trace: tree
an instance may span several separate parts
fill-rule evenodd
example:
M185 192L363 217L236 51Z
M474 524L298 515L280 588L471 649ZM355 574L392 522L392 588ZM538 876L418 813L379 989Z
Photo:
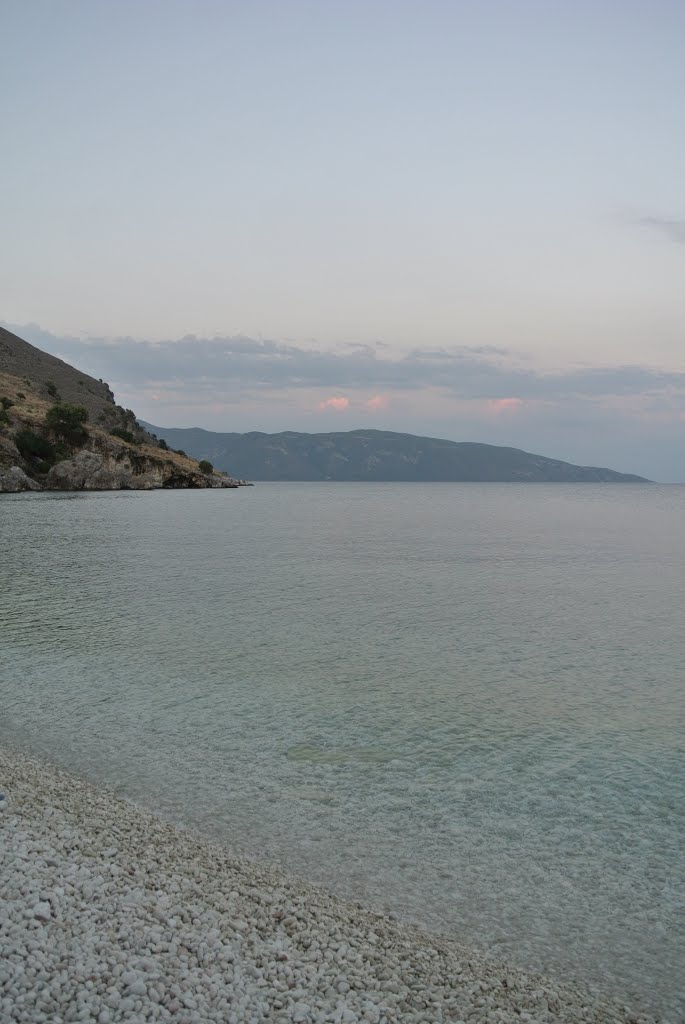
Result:
M214 468L212 463L207 460L203 460L199 462L199 468L201 472L208 475L212 473Z
M57 403L49 409L46 415L46 423L57 435L74 444L84 440L88 435L84 425L88 418L88 412L84 406L67 403Z

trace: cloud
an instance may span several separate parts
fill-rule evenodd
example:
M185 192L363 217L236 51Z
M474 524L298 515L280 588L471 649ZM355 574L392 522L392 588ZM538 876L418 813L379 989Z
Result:
M497 414L511 412L515 412L522 407L523 403L520 398L512 397L502 398L489 400L488 405L490 412Z
M643 216L638 219L638 223L646 227L656 230L676 244L685 245L685 218L650 216Z
M429 391L455 402L493 402L493 411L513 410L513 402L603 401L610 397L665 396L685 392L685 373L635 365L578 368L546 374L528 365L522 368L520 355L503 349L477 348L461 345L442 350L400 352L371 345L330 351L316 347L240 336L204 338L190 336L160 342L132 339L79 338L53 335L31 324L23 327L5 325L38 346L69 361L91 375L105 379L118 395L164 394L171 401L175 398L236 405L251 397L310 391L337 402L325 408L348 409L349 399L342 399L343 392L359 395L359 403L370 402L369 411L383 407L378 399L415 396Z
M351 403L347 397L339 396L332 396L319 403L319 408L323 410L326 409L332 409L338 411L346 411Z
M33 325L19 327L5 324L30 342L110 384L118 400L152 422L172 426L199 426L214 430L329 430L334 413L351 427L377 425L387 429L448 438L511 445L584 464L607 465L664 480L682 480L682 435L685 411L685 373L637 365L577 367L553 373L541 372L524 353L458 345L442 350L400 352L388 346L343 346L334 352L321 349L315 343L297 344L243 337L183 338L165 341L58 336Z

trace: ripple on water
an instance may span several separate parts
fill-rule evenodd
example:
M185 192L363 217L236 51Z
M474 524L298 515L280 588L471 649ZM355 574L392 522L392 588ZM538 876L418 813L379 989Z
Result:
M363 748L359 747L341 748L325 748L302 744L288 749L286 753L288 760L296 762L305 762L313 764L345 764L349 763L370 764L385 764L397 759L397 754L378 748Z

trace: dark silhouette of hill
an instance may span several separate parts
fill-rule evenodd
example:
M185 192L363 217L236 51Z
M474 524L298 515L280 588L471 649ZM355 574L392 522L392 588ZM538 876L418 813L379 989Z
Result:
M604 468L579 466L516 449L477 443L452 441L370 429L318 434L287 432L272 434L257 432L244 433L215 433L196 428L167 428L144 424L173 448L180 448L197 458L207 458L218 468L230 467L233 475L260 481L302 481L495 482L602 482L645 483L645 478Z

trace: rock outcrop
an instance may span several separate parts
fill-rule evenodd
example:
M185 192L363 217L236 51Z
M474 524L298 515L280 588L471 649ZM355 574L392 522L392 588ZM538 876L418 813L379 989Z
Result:
M18 466L13 466L6 469L0 468L0 492L9 493L17 493L25 491L38 491L42 490L41 485L31 478Z
M227 477L184 468L171 458L165 459L132 449L131 445L97 438L94 445L97 450L81 450L71 458L60 461L48 471L45 487L49 490L99 490L138 489L146 490L164 488L176 489L237 487L238 483Z

